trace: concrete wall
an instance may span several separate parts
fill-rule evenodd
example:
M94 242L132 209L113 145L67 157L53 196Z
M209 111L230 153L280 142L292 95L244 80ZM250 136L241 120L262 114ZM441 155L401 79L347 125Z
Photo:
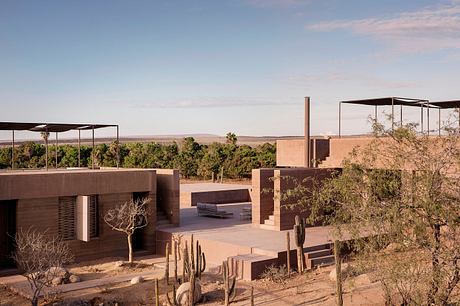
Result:
M273 172L275 176L274 189L275 196L274 201L274 206L275 228L278 230L283 230L292 229L295 222L294 221L296 215L300 215L302 217L308 217L310 212L307 207L296 207L292 205L297 203L297 199L282 199L281 195L285 193L290 189L294 188L299 183L307 187L312 187L313 181L303 179L310 178L318 183L331 176L332 173L338 169L301 168L294 168L290 169L277 169ZM292 178L297 180L293 182Z
M277 140L276 145L276 161L278 167L306 167L305 160L305 141L302 139L292 139L290 140ZM317 138L319 139L313 138L315 139L311 139L310 154L312 161L321 161L325 159L329 156L329 139Z
M172 224L179 226L180 222L180 191L179 170L171 169L155 169L156 173L157 181L157 204L159 209L163 210L169 219Z
M342 161L349 156L353 149L361 146L362 147L367 145L376 138L370 137L351 137L349 138L336 138L330 139L330 150L329 157L319 166L324 168L337 167L342 167Z
M112 170L107 171L98 170L94 171L61 171L39 172L7 172L0 174L0 199L10 199L17 200L16 219L17 230L32 228L54 235L58 235L58 218L59 196L98 195L99 220L99 236L94 238L87 242L76 240L67 241L75 256L76 261L89 260L112 256L127 256L127 245L126 236L122 233L114 231L104 222L103 217L108 210L131 199L134 192L145 192L150 201L148 205L150 214L148 218L150 224L140 231L144 249L149 253L155 253L156 202L157 194L156 173L152 170L122 170L118 171Z
M252 190L251 194L252 204L252 225L257 226L264 223L265 219L268 219L269 215L273 214L274 204L273 194L274 182L272 179L274 176L274 168L263 168L259 169L252 169Z

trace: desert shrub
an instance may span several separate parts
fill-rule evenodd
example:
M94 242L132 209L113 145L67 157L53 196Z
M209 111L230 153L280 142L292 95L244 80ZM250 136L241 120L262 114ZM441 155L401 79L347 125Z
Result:
M261 274L261 278L272 282L279 283L284 283L288 275L286 265L276 266L272 264L264 270L265 271Z

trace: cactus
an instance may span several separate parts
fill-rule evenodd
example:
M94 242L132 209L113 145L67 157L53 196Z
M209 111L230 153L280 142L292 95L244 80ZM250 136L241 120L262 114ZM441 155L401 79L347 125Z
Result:
M159 306L160 305L159 300L159 286L158 279L155 279L155 306Z
M169 242L167 242L166 245L166 251L165 249L166 254L166 258L165 275L165 280L167 285L169 285Z
M190 275L189 282L190 280L190 284L188 296L188 305L190 306L194 306L195 302L194 300L195 298L195 290L196 280L196 276L194 268L192 268Z
M254 287L251 287L251 290L250 303L251 306L254 306Z
M334 245L334 253L336 269L336 284L337 304L338 306L342 306L343 305L343 301L342 280L341 260L340 247L340 242L339 240L335 240Z
M287 266L287 270L288 278L290 275L290 270L291 266L290 261L290 234L288 230L286 233L286 242L287 246L286 251L287 249L286 256Z
M304 264L305 260L304 256L303 247L305 240L305 220L297 215L295 217L295 224L293 228L294 230L295 240L297 248L297 258L298 272L303 274L304 270Z
M198 239L196 242L196 257L195 254L194 244L193 233L191 236L191 241L190 256L189 258L188 254L183 254L186 259L186 263L185 268L188 275L191 275L190 270L193 270L196 277L200 279L201 278L201 274L205 271L206 265L206 260L205 255L201 250L201 244L200 246Z
M185 246L183 250L182 251L182 283L185 283L186 281L186 270L188 255L188 251L187 242L185 242Z
M166 292L166 297L168 305L171 306L179 306L178 302L177 304L176 295L176 291L175 284L173 284L173 294L171 299L168 292L167 294Z
M178 257L178 246L176 241L173 242L174 254L174 282L177 283L178 279L177 265Z
M236 277L230 277L229 273L228 262L224 261L222 265L223 282L224 286L225 301L225 305L228 306L234 299L236 295L236 290L235 286L236 282Z

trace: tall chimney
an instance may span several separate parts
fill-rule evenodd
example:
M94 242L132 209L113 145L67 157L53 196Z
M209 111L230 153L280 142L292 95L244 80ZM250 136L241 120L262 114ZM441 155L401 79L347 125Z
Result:
M305 108L304 127L304 131L305 153L304 158L305 156L304 166L307 167L311 167L311 163L310 148L311 145L310 140L310 97L305 97Z

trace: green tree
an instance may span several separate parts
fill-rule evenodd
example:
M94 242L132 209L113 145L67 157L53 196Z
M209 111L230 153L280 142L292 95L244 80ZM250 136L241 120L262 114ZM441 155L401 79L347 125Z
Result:
M236 145L237 141L237 137L236 134L232 133L233 132L228 132L226 135L226 142L227 144L231 144Z

